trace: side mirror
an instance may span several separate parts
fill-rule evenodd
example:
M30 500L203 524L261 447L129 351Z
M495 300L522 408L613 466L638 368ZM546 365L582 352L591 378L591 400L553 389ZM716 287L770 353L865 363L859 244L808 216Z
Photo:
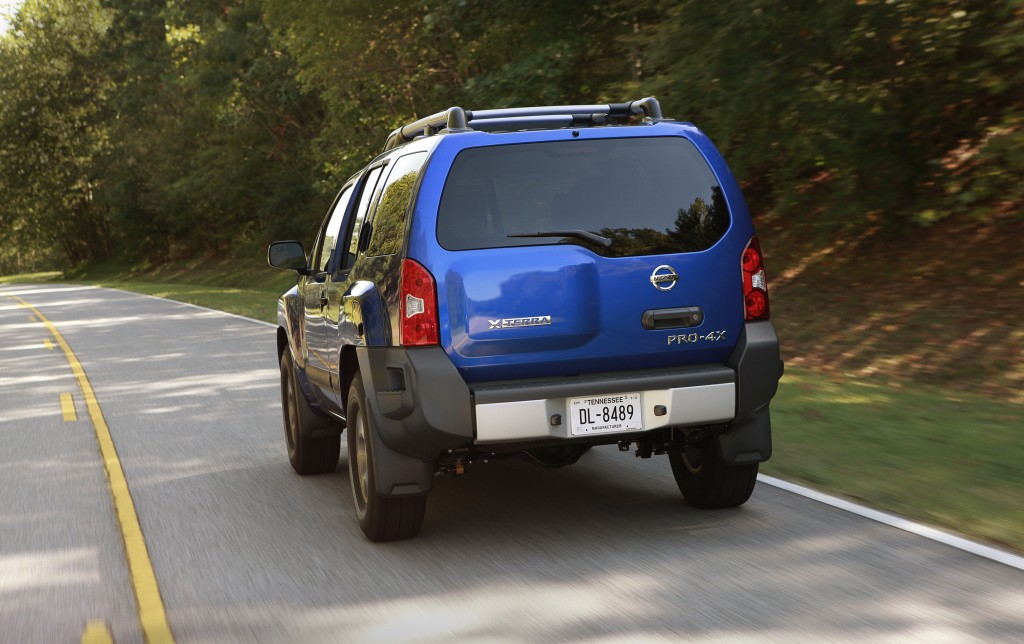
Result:
M301 243L297 241L279 241L271 243L268 249L268 261L271 266L279 269L288 270L293 270L303 274L307 274L307 261L305 252Z

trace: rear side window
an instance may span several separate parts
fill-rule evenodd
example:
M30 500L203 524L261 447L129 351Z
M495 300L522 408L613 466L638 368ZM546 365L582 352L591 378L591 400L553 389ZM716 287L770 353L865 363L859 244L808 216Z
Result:
M382 167L377 167L368 172L364 181L360 198L354 218L352 231L350 236L348 252L343 263L343 268L351 268L354 263L358 253L362 230L366 217L369 211L369 207Z
M399 158L393 165L382 192L372 224L372 233L367 252L369 256L397 254L401 248L407 213L412 199L414 187L421 167L426 157L426 153L414 153Z
M338 239L344 219L352 194L352 186L344 190L338 198L322 235L318 253L317 268L318 272L324 272L328 270L330 260L338 243Z
M437 239L445 249L456 250L565 243L580 244L603 256L617 257L700 251L712 247L728 230L730 218L723 194L709 166L692 143L679 137L550 142L466 149L456 157L444 187L438 217ZM556 234L565 231L587 231L611 240L608 248L576 236ZM516 235L543 233L542 237L520 237Z

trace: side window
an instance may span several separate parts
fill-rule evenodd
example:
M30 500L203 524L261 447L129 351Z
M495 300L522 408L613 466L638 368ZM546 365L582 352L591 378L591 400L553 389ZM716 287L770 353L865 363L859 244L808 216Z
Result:
M401 248L407 213L412 199L414 187L422 165L426 158L426 153L414 153L399 158L394 164L386 181L373 221L372 235L367 250L367 255L389 255L398 253Z
M365 179L347 242L347 250L340 267L344 269L351 268L355 261L358 251L360 234L367 215L376 184L384 167L378 167L368 172Z
M319 272L324 272L328 270L329 263L337 244L338 239L353 190L353 186L349 186L340 195L329 217L321 237L321 243L318 244L315 269Z

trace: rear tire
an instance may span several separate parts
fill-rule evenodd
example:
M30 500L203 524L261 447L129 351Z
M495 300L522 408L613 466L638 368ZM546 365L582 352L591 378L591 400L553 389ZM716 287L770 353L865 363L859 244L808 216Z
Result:
M426 495L392 497L382 496L376 488L375 471L377 461L375 454L377 448L372 417L368 410L361 375L357 373L351 384L346 413L348 424L348 448L349 470L355 508L359 525L369 540L379 542L405 539L417 536L425 516Z
M284 429L289 462L295 471L301 475L321 474L333 471L339 462L341 429L333 422L318 415L309 405L299 386L297 374L290 352L286 349L281 358L280 366L281 374L281 389Z
M682 452L670 453L669 457L674 477L683 496L690 505L702 509L715 509L737 507L748 500L756 483L758 463L733 466L723 464L713 439L709 439L697 446L688 447Z

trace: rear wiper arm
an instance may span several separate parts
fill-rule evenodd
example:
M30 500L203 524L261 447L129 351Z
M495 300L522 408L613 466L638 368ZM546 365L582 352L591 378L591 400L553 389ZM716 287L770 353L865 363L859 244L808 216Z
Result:
M546 231L531 233L522 233L508 234L507 237L512 238L543 237L574 237L606 248L611 246L613 240L588 231L577 229L566 230Z

